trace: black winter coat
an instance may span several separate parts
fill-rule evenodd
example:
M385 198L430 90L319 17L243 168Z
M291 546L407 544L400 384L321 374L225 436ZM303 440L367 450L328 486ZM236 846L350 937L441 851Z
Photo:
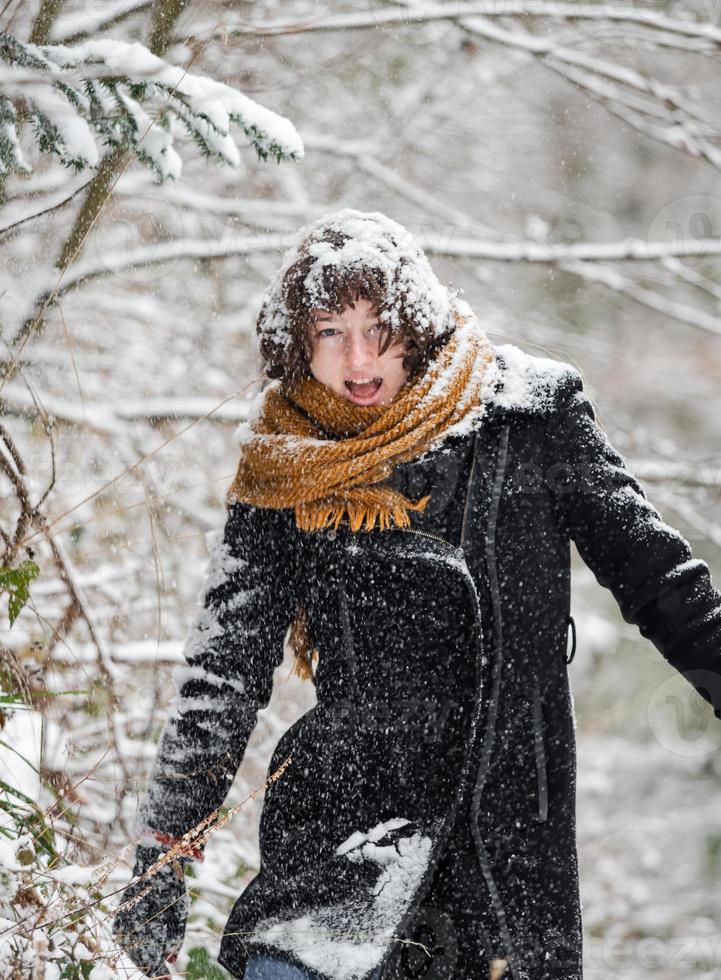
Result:
M575 722L568 678L570 539L601 584L611 590L622 612L697 689L721 720L721 601L704 562L693 558L685 538L664 523L598 425L576 369L505 345L495 348L494 378L483 417L472 432L450 436L422 459L397 467L393 482L414 500L430 491L431 502L409 530L299 532L291 512L231 504L222 537L212 553L203 605L185 650L188 665L163 736L143 815L150 827L181 835L222 803L238 768L258 710L269 703L273 670L281 662L284 636L300 605L305 605L319 659L314 679L318 703L281 737L268 772L290 757L288 768L266 793L260 827L261 869L240 897L228 921L219 960L235 977L242 977L250 951L270 952L336 980L367 977L381 963L383 978L481 980L495 958L507 959L512 980L577 980L582 977L582 938L575 831Z

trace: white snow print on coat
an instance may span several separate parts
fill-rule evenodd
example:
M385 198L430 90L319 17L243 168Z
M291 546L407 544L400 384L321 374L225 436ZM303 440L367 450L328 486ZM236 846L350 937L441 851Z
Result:
M288 920L268 919L258 924L247 941L266 944L291 953L306 966L336 980L360 980L379 965L387 948L393 941L396 928L411 903L429 864L433 843L432 838L417 831L407 836L393 835L393 831L413 825L407 818L394 818L378 824L366 832L356 831L337 847L335 854L357 864L366 862L377 865L381 870L366 899L359 899L316 909L303 916Z
M350 860L361 862L366 857L380 864L384 862L377 857L381 850L375 842L379 841L393 830L398 829L411 823L407 818L395 818L378 824L368 832L356 831L340 844L336 850L337 855L347 855ZM394 852L397 856L397 851L393 845L385 849Z

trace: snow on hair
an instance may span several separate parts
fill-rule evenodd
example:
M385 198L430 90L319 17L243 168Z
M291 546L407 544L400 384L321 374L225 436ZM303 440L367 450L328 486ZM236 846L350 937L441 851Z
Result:
M333 302L333 288L339 279L354 274L373 283L383 296L378 315L380 322L394 333L408 329L410 323L416 341L424 347L450 335L454 328L453 307L457 292L441 285L424 253L408 230L381 212L365 212L347 208L335 212L327 213L300 229L264 294L257 324L260 348L265 358L280 361L296 342L293 318L295 311L288 308L289 289L300 287L308 308L329 309ZM301 281L291 279L302 275Z

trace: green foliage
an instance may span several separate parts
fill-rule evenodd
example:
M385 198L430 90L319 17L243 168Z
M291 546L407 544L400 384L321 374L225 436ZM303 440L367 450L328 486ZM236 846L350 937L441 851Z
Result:
M28 833L32 839L34 856L42 857L46 867L50 868L58 863L59 857L54 833L46 818L44 811L29 797L13 786L0 779L0 791L4 794L0 799L0 809L6 813L14 824L14 832L8 836L20 837Z
M81 541L83 537L86 533L86 529L84 525L79 523L74 523L69 531L69 536L73 546L77 546Z
M188 954L188 962L187 969L185 973L186 980L229 980L229 975L223 968L216 964L212 963L208 951L201 947L193 947Z
M104 869L100 868L92 881L86 881L85 868L81 871L79 884L60 878L50 881L54 872L72 868L63 833L57 836L50 821L52 810L45 811L24 793L4 781L0 781L0 810L5 814L0 831L11 846L0 855L0 891L9 898L6 915L18 925L0 954L0 977L24 977L28 959L38 953L32 942L34 933L41 930L46 936L46 953L40 957L43 963L53 963L52 975L63 980L89 980L96 963L87 956L99 948L99 939L107 943L107 935L97 931L110 913L103 903L99 885L103 881ZM11 863L4 864L5 854L11 855ZM113 971L112 956L105 964Z
M29 595L29 583L40 574L38 565L30 559L26 559L15 569L5 568L0 569L0 592L8 592L9 619L11 627L28 599Z
M79 963L66 963L60 974L60 980L88 980L94 967L94 963L87 961Z
M721 867L721 834L713 832L707 834L704 843L705 857L704 866L708 877L712 879L718 877Z
M255 870L242 859L240 859L237 865L235 873L235 878L242 878L248 871Z
M0 97L0 174L4 173L3 166L6 170L11 169L17 172L27 174L31 173L32 169L24 159L17 138L17 130L18 114L12 103Z
M0 711L4 707L12 707L21 710L25 709L27 707L21 697L16 693L12 693L0 691ZM7 680L0 671L0 682L6 684Z

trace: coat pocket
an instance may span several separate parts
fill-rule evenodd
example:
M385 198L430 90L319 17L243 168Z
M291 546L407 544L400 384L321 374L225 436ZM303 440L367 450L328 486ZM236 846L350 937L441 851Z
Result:
M533 718L534 748L537 778L538 812L538 821L546 821L548 813L548 786L547 763L543 716L542 696L538 677L534 673L533 684Z

